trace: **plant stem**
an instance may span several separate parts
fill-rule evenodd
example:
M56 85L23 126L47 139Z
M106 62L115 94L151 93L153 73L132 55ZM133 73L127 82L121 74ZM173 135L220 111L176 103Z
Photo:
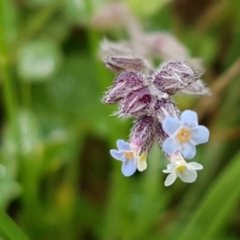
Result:
M9 74L9 67L8 46L6 34L7 25L6 20L6 13L5 9L7 5L5 1L0 1L0 57L1 75L3 87L3 93L5 104L5 108L7 116L9 121L14 125L16 112L15 110L16 108L16 103L15 94L13 94L13 89Z
M22 231L14 221L1 209L0 210L0 236L7 240L29 240L29 239Z
M9 50L10 48L8 40L7 35L8 24L6 15L8 11L6 9L11 5L11 1L0 1L0 71L1 69L0 75L2 82L3 93L3 97L6 115L7 124L12 130L14 134L14 140L15 140L18 152L19 153L20 146L20 142L17 121L17 109L18 109L17 105L16 94L14 90L13 84L11 80L9 61L10 57ZM5 213L3 209L0 209L0 233L5 239L14 240L26 240L28 239L14 221Z

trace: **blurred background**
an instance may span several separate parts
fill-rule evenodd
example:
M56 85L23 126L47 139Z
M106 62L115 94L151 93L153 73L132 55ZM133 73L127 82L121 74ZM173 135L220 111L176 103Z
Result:
M150 0L146 1L134 0L117 1L97 0L1 0L0 5L0 90L0 125L1 129L0 162L0 239L69 240L159 240L194 240L198 239L211 240L240 240L240 93L240 0L221 0L217 1L201 0ZM148 169L129 178L124 177L121 173L121 164L110 157L108 149L115 148L116 139L128 139L131 120L121 121L110 114L117 108L102 104L100 100L103 92L113 83L114 75L103 64L99 55L100 42L105 38L116 41L133 39L135 35L128 21L130 15L143 33L164 33L190 58L201 59L205 72L203 79L212 91L212 96L200 98L181 96L176 97L177 104L181 110L190 109L198 111L200 124L207 126L211 133L210 142L197 148L198 152L194 160L202 164L205 169L199 172L197 181L190 185L177 180L173 186L166 188L163 184L166 176L162 171L166 166L167 162L159 148L154 148L148 160ZM162 59L155 64L165 60L170 56L161 55Z

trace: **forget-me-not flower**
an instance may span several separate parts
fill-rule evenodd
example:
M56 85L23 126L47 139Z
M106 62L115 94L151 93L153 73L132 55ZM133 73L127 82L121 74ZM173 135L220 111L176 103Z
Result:
M118 150L112 149L110 151L111 156L117 160L119 160L123 162L122 165L122 172L124 176L130 176L134 174L137 168L137 159L129 143L124 141L125 140L117 140L116 145L117 143Z
M162 147L164 151L168 154L172 154L178 151L180 151L185 158L190 159L194 157L196 153L196 145L204 143L208 141L209 135L209 130L204 126L198 125L198 120L196 112L189 110L185 110L181 115L180 120L170 116L166 117L162 124L163 130L167 133L169 137L164 141Z
M169 186L172 185L178 176L183 182L191 183L195 181L197 177L197 171L195 170L199 170L203 169L203 166L201 164L194 162L187 163L182 157L181 154L177 153L178 154L173 154L171 158L170 156L170 159L175 157L176 159L171 162L171 163L167 165L167 169L163 170L164 173L169 173L164 183L165 186Z
M134 174L136 170L143 171L147 168L147 158L155 142L161 147L170 163L164 171L169 174L164 185L169 186L179 177L186 182L192 182L196 180L197 176L196 170L202 169L202 165L195 163L187 163L183 157L188 158L194 157L196 153L196 145L207 142L209 137L209 132L206 127L198 125L197 113L189 110L185 111L181 114L172 97L177 93L181 93L199 96L209 95L210 91L201 80L201 72L190 63L184 60L174 60L168 61L154 68L154 64L146 58L144 53L138 51L126 42L117 44L106 41L102 45L102 56L105 67L117 74L113 83L103 95L102 102L106 104L118 104L118 110L114 114L121 118L133 118L133 125L131 129L128 142L121 140L117 140L117 149L110 150L111 155L116 159L122 161L122 173L126 176L130 176Z

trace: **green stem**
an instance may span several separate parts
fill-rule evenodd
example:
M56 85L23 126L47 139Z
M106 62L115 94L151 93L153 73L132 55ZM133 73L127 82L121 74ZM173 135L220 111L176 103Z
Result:
M6 240L28 240L30 239L26 236L25 235L15 222L1 209L0 210L0 236L4 238Z
M32 16L31 21L27 22L27 25L23 27L25 28L20 32L20 35L16 42L18 45L23 43L35 37L38 33L42 31L42 30L45 26L53 17L56 13L60 11L60 10L63 6L63 1L61 0L59 1L54 1L54 3L45 8L42 9Z
M101 92L105 91L106 89L107 83L106 85L107 80L105 79L109 79L110 74L110 72L108 76L108 71L104 68L102 67L103 65L100 60L96 60L97 53L99 49L100 44L99 44L102 39L99 38L101 38L97 31L96 31L93 29L89 29L87 33L88 35L88 40L90 52L92 56L94 59L94 64L95 72L97 73L99 85ZM87 3L85 4L89 7L87 8L89 12L92 12L91 4L90 3L91 1L89 0L88 4Z
M10 56L9 52L10 48L7 36L8 27L7 14L7 10L11 3L10 1L0 1L0 65L1 69L0 76L2 80L3 96L6 115L7 124L12 130L14 134L14 139L19 153L20 146L20 142L17 121L17 109L18 109L15 89L14 89L10 73L10 66L9 62ZM5 239L10 240L24 240L28 239L14 221L0 208L0 233Z
M9 61L8 52L9 48L6 37L6 30L8 26L7 27L6 18L6 12L5 10L7 6L7 2L3 1L0 1L0 57L1 71L1 75L3 87L3 93L5 104L6 112L8 119L11 123L12 125L16 125L14 123L16 118L15 117L16 113L15 108L16 110L16 101L15 96L9 74Z
M6 57L2 55L1 56L2 60L1 67L1 72L3 91L3 95L4 99L5 109L7 116L8 119L11 125L15 128L16 112L16 103L15 94L13 94L14 90L13 89L12 83L10 79L9 72L9 68Z
M20 89L21 87L21 100L22 106L24 106L26 108L30 109L31 107L31 84L28 82L26 82L22 81L21 84Z
M92 15L93 13L93 4L92 0L84 0L84 1L88 15Z
M1 73L0 71L0 76L2 80L3 98L5 111L6 113L7 122L9 126L12 130L14 134L14 136L18 151L19 153L20 141L18 132L17 119L17 109L18 109L15 89L14 89L10 73L10 60L9 62L10 57L9 50L10 48L7 37L7 31L8 27L7 16L6 17L7 12L9 1L0 1L0 67Z

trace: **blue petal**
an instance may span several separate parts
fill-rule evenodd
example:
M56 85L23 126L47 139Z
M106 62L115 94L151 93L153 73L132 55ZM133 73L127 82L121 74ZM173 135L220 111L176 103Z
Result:
M163 151L164 151L169 154L171 154L175 153L178 149L179 145L176 139L174 138L169 137L169 138L166 139L163 143L162 147Z
M123 175L128 177L129 176L130 176L134 174L137 168L136 164L134 160L130 160L128 161L124 161L122 165L122 171Z
M181 120L184 126L191 128L194 128L198 126L198 117L196 112L189 110L185 110L181 115Z
M194 145L190 143L184 143L183 145L182 143L180 150L182 154L186 159L190 159L194 157L196 154L196 149L195 145Z
M181 125L181 122L177 119L170 116L169 116L165 118L162 125L164 132L168 134L169 136L173 136L177 130L178 130Z
M209 137L209 131L206 127L202 126L198 126L197 128L192 130L192 139L190 140L193 140L195 144L195 145L205 143L208 141Z
M122 152L120 152L114 149L111 149L110 152L111 156L117 160L124 161L124 153Z
M123 151L131 151L131 148L129 143L124 141L124 140L119 139L118 141L117 139L116 145L117 143L118 150Z

